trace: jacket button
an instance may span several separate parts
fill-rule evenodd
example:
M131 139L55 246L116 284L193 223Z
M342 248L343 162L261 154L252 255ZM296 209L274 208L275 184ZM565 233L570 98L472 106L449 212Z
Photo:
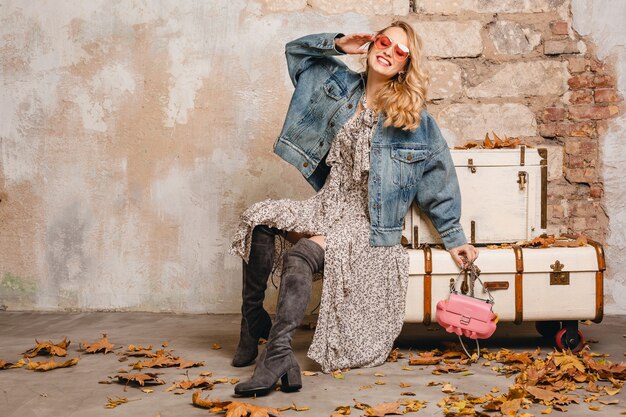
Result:
M412 160L412 156L410 152L407 157L407 160L411 161Z
M349 108L347 109L352 109L353 107L352 103L351 103L350 104L349 103L347 107Z
M330 127L334 127L335 125L334 121L333 123L332 121L330 124Z
M324 141L320 141L319 144L320 148L321 147L324 145Z
M303 165L304 167L308 167L309 163L308 165L308 162L304 162Z

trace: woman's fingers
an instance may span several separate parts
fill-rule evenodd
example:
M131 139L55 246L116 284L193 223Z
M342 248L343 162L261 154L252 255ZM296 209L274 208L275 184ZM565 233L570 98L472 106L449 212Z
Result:
M355 34L350 34L344 37L342 43L342 48L345 52L350 53L366 53L366 49L362 49L363 45L373 40L373 35L366 33L357 33Z
M459 268L463 268L464 267L463 263L464 265L463 261L459 255L458 251L451 251L450 253L454 261L459 267Z

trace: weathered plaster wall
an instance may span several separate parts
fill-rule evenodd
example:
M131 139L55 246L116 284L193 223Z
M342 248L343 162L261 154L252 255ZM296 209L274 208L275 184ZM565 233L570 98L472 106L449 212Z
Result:
M286 72L283 44L304 34L327 31L363 32L386 26L396 15L412 22L424 39L431 77L432 109L451 144L481 136L491 129L551 148L551 182L559 191L551 199L552 231L597 231L601 239L606 233L606 215L593 213L602 201L611 222L608 256L617 258L625 243L623 214L624 186L616 174L626 155L618 147L624 119L610 119L603 141L605 195L595 193L586 205L589 189L602 191L602 182L581 168L574 169L562 143L539 131L547 109L567 94L572 58L582 57L589 46L567 28L571 18L569 0L506 1L364 0L244 0L195 2L94 0L90 2L32 2L6 1L0 4L0 294L0 303L11 309L111 309L192 312L237 312L240 305L240 260L226 253L239 213L252 203L265 198L305 198L313 193L296 171L273 155L271 148L282 123L293 89ZM606 39L598 16L579 30L602 45ZM623 278L613 271L607 287L624 292ZM618 298L608 299L607 311L625 311ZM569 192L579 208L568 221ZM609 44L599 51L610 60L615 49ZM620 88L624 89L624 59L615 63L621 69ZM555 31L551 21L565 21L565 36L561 26ZM592 4L578 0L573 12ZM574 154L590 150L579 146L569 150ZM357 60L349 59L349 64L358 69ZM563 174L582 178L565 180ZM576 128L588 129L582 121Z

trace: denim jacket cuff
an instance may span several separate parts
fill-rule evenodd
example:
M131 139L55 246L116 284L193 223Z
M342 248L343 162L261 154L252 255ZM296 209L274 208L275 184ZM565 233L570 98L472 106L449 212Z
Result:
M336 54L341 55L345 55L346 53L342 51L339 50L336 45L336 41L337 39L345 36L345 34L341 33L336 33L332 34L332 42L333 50Z
M467 240L464 232L461 226L458 225L440 234L442 240L446 249L449 250L467 243Z

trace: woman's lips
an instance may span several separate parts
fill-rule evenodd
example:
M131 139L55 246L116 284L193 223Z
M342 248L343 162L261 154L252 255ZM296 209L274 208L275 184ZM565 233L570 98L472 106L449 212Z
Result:
M391 65L391 62L387 59L379 55L377 57L377 61L382 65L388 67L392 66Z

